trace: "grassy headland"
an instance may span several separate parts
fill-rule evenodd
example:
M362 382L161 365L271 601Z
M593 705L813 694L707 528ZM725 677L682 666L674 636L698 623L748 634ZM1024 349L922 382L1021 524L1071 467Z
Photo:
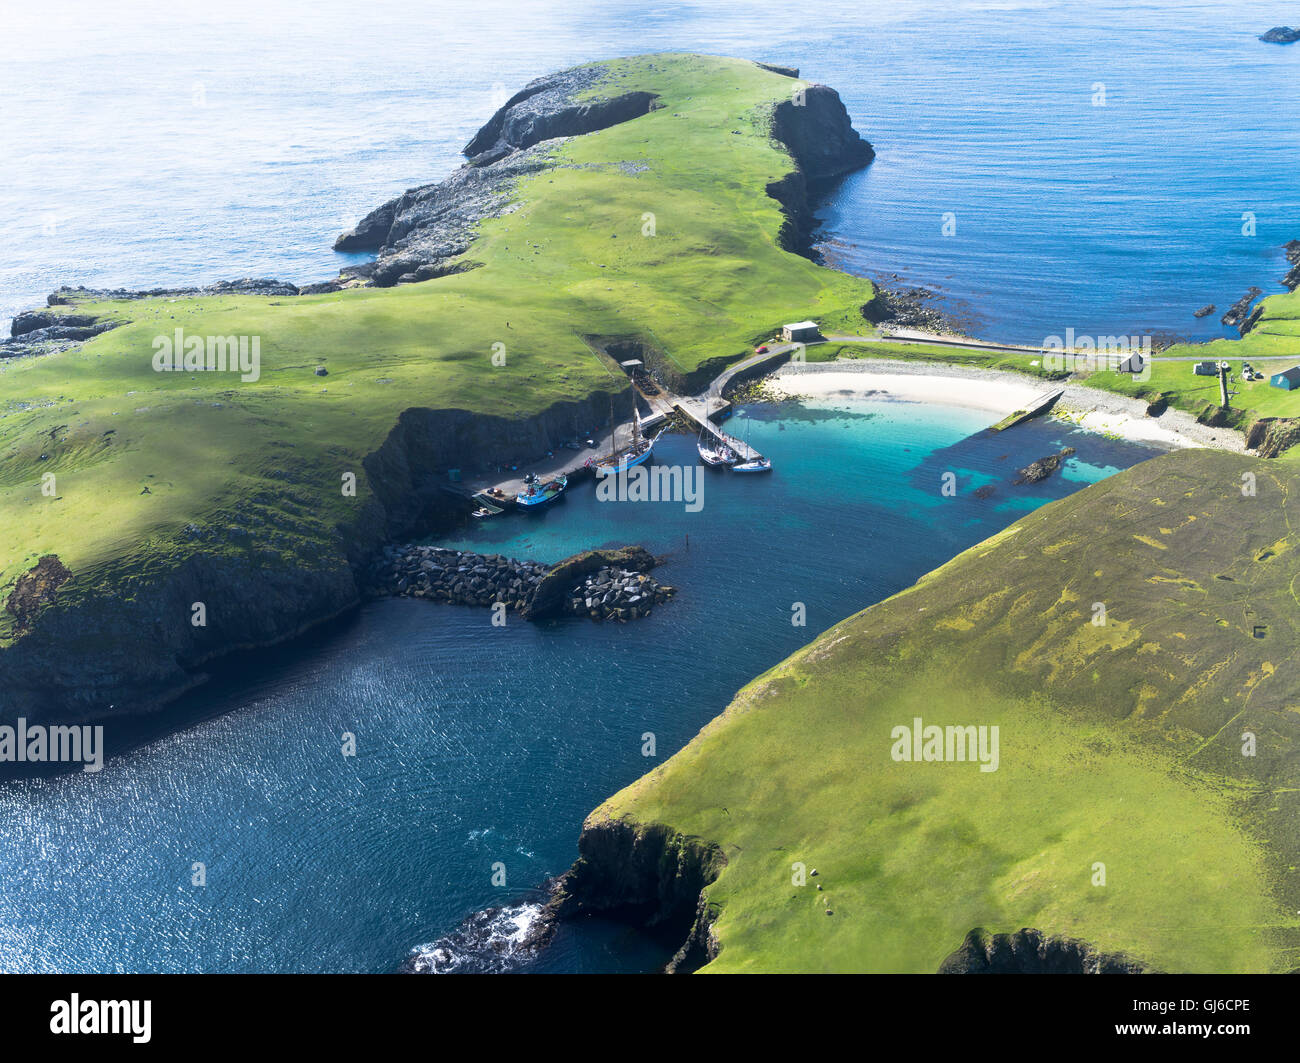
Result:
M120 321L120 326L64 353L0 362L0 600L42 555L55 554L73 574L35 625L78 634L62 658L94 657L131 638L151 647L172 626L188 627L191 600L202 598L227 629L182 649L192 659L265 636L239 633L241 603L219 605L229 580L308 579L325 571L340 588L361 527L379 524L373 459L408 409L455 410L517 424L566 408L574 432L628 382L598 347L602 339L632 339L685 372L733 360L786 321L812 315L832 326L858 329L871 284L821 267L785 249L782 208L766 189L797 169L789 151L772 137L772 108L805 84L746 61L690 55L652 55L603 63L590 95L623 93L632 87L658 95L657 108L631 121L553 144L553 165L518 182L515 211L484 222L464 260L478 267L418 284L291 297L212 296L90 302L64 308ZM187 335L260 337L261 379L247 384L228 372L160 373L152 370L153 340L180 329ZM157 614L147 631L103 620L119 604L136 602ZM471 468L537 453L478 453L469 439L446 463ZM0 659L33 637L0 610ZM199 557L209 569L168 600L163 590L179 569ZM558 444L554 426L521 441L520 450ZM340 491L345 471L357 475L355 498ZM494 344L504 344L505 366L493 365ZM283 632L310 621L317 602ZM42 493L45 473L54 473L53 494ZM74 616L92 605L99 618Z
M845 621L751 684L681 752L593 812L586 830L655 828L719 851L726 864L704 895L717 912L712 971L934 971L977 925L997 934L1032 926L1165 971L1285 971L1300 966L1300 819L1300 681L1290 663L1300 637L1295 492L1300 493L1300 462L1288 456L1274 462L1209 451L1182 451L1147 462L1033 513L884 602ZM891 730L919 717L929 724L1000 727L1000 765L990 773L971 763L914 763L891 759ZM820 874L792 885L796 861ZM1245 473L1254 475L1255 494L1242 493Z

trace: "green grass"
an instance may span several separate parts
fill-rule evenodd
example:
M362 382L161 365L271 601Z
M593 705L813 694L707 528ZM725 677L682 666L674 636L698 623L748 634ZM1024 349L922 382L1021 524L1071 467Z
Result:
M420 284L295 298L219 297L90 303L78 308L126 322L68 353L0 363L0 597L41 554L56 553L75 575L59 596L66 603L127 593L128 585L161 579L195 549L182 534L186 524L247 532L205 540L204 552L245 556L252 541L263 563L311 567L322 555L339 556L358 510L372 494L361 461L379 447L407 407L454 408L519 419L627 382L609 360L593 351L587 337L631 337L645 342L683 372L736 359L786 321L813 315L832 327L862 328L858 308L872 296L871 284L817 266L777 245L783 216L765 186L793 168L789 155L767 136L770 105L787 97L796 83L742 60L659 54L606 63L600 94L639 88L659 93L663 107L631 122L569 141L555 151L556 168L526 178L517 189L521 208L484 226L465 258L482 267ZM227 374L152 372L153 338L180 328L188 335L260 336L262 379L246 384ZM345 470L358 476L357 498L343 499L338 485ZM506 344L507 366L495 369L490 360L494 342ZM56 474L57 499L41 495L41 476ZM646 214L654 214L655 236L642 236ZM11 633L0 618L0 645Z
M1300 363L1300 291L1269 296L1263 303L1263 314L1252 330L1239 340L1220 340L1205 344L1172 346L1160 353L1167 357L1198 357L1210 360L1230 360L1236 379L1229 405L1243 413L1245 420L1269 417L1300 418L1300 392L1289 392L1269 386L1269 379L1274 373ZM1154 363L1149 381L1139 382L1128 375L1104 372L1090 374L1082 381L1090 386L1149 400L1163 394L1173 406L1195 413L1219 405L1221 396L1217 377L1194 376L1192 362L1159 362ZM1241 360L1250 361L1256 370L1265 375L1263 381L1241 381Z
M1300 967L1300 806L1300 682L1293 659L1300 642L1297 464L1189 450L1160 457L1031 514L889 600L845 621L753 683L684 750L592 814L659 824L719 846L729 862L707 896L722 909L715 927L722 951L706 971L933 971L976 925L1001 933L1028 927L1079 938L1168 971L1279 971ZM890 729L916 716L928 723L1000 726L1000 770L983 774L970 764L893 762ZM790 884L795 860L821 872L804 887ZM1257 736L1257 756L1242 756L1242 733ZM1254 497L1241 494L1243 471L1258 478ZM1091 624L1098 601L1108 608L1105 627ZM1092 885L1096 862L1106 864L1106 886Z

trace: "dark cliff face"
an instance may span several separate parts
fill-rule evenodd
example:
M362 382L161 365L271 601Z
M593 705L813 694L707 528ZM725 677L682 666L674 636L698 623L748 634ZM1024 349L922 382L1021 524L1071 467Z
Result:
M823 85L810 85L803 93L774 106L772 118L772 136L785 146L797 164L797 169L767 186L767 193L781 204L785 218L779 238L784 249L800 254L810 255L815 222L813 203L817 195L839 178L870 163L875 154L872 146L853 129L848 113L835 90Z
M1059 936L1049 937L1037 930L1025 928L1013 934L990 934L982 928L975 928L968 934L961 947L946 958L939 968L940 974L1130 974L1153 973L1143 965L1121 955L1100 953L1084 942Z
M657 98L652 92L636 91L602 99L578 101L576 95L596 83L600 76L597 68L578 68L542 77L532 82L504 104L467 144L462 153L474 164L490 161L548 139L581 135L621 123L649 112Z
M531 83L504 104L462 150L470 161L443 181L413 189L375 209L334 243L335 250L376 250L377 262L343 270L344 279L382 287L432 279L453 269L452 260L468 251L479 222L507 213L515 206L511 191L518 178L549 166L548 142L589 133L642 116L654 107L658 97L648 92L631 92L601 99L580 100L576 97L600 80L597 68L579 68L547 76Z
M807 87L803 93L776 105L773 116L773 135L789 149L808 182L812 184L829 181L867 165L875 156L873 147L853 129L849 116L837 92L827 86L816 84Z
M696 969L717 956L717 943L710 930L717 912L705 901L702 890L716 879L726 862L721 850L699 839L687 838L662 825L640 825L618 820L585 824L579 840L579 860L557 881L549 907L553 917L564 919L599 913L649 927L661 927L683 934L683 944L668 969L685 973Z
M194 550L171 570L108 577L121 594L84 603L76 596L76 570L61 579L39 611L25 616L21 637L0 652L0 725L24 717L31 723L73 723L154 712L206 678L216 660L233 651L265 647L288 640L359 605L362 568L385 541L433 527L457 507L444 491L447 467L462 467L467 474L525 456L540 456L607 417L612 397L599 391L584 401L558 404L535 417L519 420L482 416L459 410L408 409L380 447L362 462L372 494L349 525L339 527L333 546L288 562L278 556L262 558L252 542L245 556L204 552L203 541L217 530L195 529ZM194 602L205 603L207 626L195 627L190 621Z

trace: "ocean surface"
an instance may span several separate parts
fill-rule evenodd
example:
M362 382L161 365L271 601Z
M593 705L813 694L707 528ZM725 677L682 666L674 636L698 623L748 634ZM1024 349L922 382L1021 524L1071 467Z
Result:
M1217 315L1195 324L1190 311L1209 300L1227 304L1252 283L1275 291L1283 241L1300 234L1294 167L1299 50L1260 44L1253 35L1284 19L1274 4L958 3L780 3L350 4L329 0L293 9L237 2L199 11L164 3L68 4L6 13L0 132L0 321L64 283L139 288L263 274L303 282L331 275L350 259L328 250L334 235L386 197L449 172L463 144L499 101L532 76L589 59L656 49L706 50L794 64L838 89L880 158L841 186L824 207L828 254L848 267L932 286L990 337L1038 342L1049 333L1155 329L1218 335ZM515 969L510 943L532 916L538 886L572 862L582 817L600 801L682 746L749 680L834 623L894 591L1038 505L1150 456L1152 451L1042 421L1002 438L981 435L987 415L915 405L837 402L837 409L752 406L733 427L776 461L771 477L709 476L700 513L669 504L598 504L589 484L544 514L488 522L451 544L549 561L595 544L637 542L671 558L659 574L681 592L649 619L621 626L571 621L491 627L485 611L403 600L380 602L294 646L222 664L215 682L184 701L187 728L112 759L102 772L0 784L0 971ZM653 970L672 946L610 923L569 928L529 970ZM1015 468L1066 445L1079 451L1060 475L1033 487L1010 487ZM658 460L694 464L692 439L665 437ZM434 948L474 913L503 904L509 912ZM943 472L958 474L958 498L938 493ZM1257 214L1257 236L1238 235L1245 210ZM658 758L641 756L643 732L655 732ZM343 732L357 735L357 757L340 755ZM940 236L943 212L956 213L956 235ZM1106 108L1089 103L1097 81L1107 84ZM791 625L793 603L806 605L807 627Z
M57 6L10 5L3 18L5 60L0 69L0 336L15 311L38 304L58 285L149 287L267 274L300 283L327 278L360 256L332 253L332 238L386 198L443 176L462 161L457 153L497 105L532 77L588 60L654 50L695 50L786 63L836 88L879 156L867 170L848 179L823 211L830 260L852 270L931 288L972 328L989 338L1032 343L1063 333L1223 335L1218 315L1251 285L1278 292L1285 267L1280 244L1299 236L1300 49L1255 40L1292 9L1273 0L1186 3L1046 0L962 0L937 6L922 0L603 2L352 3L342 0L274 5L238 0L207 6L148 0L72 0ZM1191 312L1211 301L1221 309L1198 322ZM1241 235L1249 211L1256 235Z

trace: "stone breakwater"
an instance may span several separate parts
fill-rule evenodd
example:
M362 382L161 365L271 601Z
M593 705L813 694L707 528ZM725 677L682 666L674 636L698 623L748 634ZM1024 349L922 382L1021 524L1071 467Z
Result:
M591 551L551 566L537 562L420 545L386 546L370 569L369 591L373 597L402 596L481 607L501 604L531 620L563 614L620 622L650 616L654 606L668 601L676 590L650 577L643 569L655 562L640 547L622 551ZM565 583L565 587L550 586L557 579Z

